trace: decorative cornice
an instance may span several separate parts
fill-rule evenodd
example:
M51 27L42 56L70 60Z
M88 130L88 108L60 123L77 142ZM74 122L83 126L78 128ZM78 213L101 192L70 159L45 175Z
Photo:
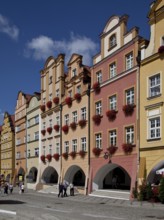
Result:
M162 106L163 106L164 102L160 102L158 103L153 104L146 106L145 105L145 110L152 109Z

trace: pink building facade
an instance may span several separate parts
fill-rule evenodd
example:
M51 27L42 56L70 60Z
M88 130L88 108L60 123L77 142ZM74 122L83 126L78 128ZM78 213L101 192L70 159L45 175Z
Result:
M140 37L138 35L138 29L135 27L128 31L126 25L129 16L125 15L121 17L114 16L109 19L101 35L100 34L101 46L100 53L95 56L93 60L94 63L92 69L92 82L91 101L92 105L91 110L91 147L90 152L91 156L90 163L90 186L89 191L93 191L99 189L113 189L111 188L130 190L134 187L137 179L138 157L138 133L137 129L138 111L138 81L139 73L136 58L138 55L138 45Z

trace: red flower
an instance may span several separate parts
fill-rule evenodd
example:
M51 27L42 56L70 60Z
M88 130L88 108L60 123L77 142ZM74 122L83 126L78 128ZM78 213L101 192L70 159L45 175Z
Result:
M70 125L70 126L74 131L76 128L76 123L74 122L73 121Z
M59 130L59 125L54 125L54 129L58 132Z
M49 162L52 160L52 155L50 154L49 153L46 157Z
M50 101L47 102L47 107L50 109L52 106L52 102Z
M60 155L57 153L56 152L53 156L53 157L57 162L59 159Z
M160 52L160 54L164 52L164 45L163 45L159 47L158 52L159 54Z
M92 149L92 151L95 156L99 156L101 153L102 149L98 148L96 148L96 147Z
M122 147L125 153L127 154L132 152L134 145L133 145L130 143L125 143L121 145L123 146Z
M95 82L93 85L93 88L96 93L99 93L100 91L100 83L99 82Z
M41 111L43 111L44 113L45 109L45 105L41 105L40 107Z
M53 102L57 105L59 102L59 97L54 97Z
M126 104L128 105L124 105L122 109L124 112L126 116L132 115L134 110L135 105L133 104Z
M85 156L86 152L84 150L80 150L79 153L79 154L83 159Z
M76 157L76 153L77 152L73 151L72 152L71 151L69 155L74 159Z
M43 163L45 163L45 155L41 155L40 158Z
M106 116L107 116L109 120L113 120L117 117L116 116L117 111L115 110L109 110L106 112Z
M63 132L67 133L69 129L68 125L64 125L62 128Z
M42 135L45 135L46 131L45 129L43 130L41 130Z
M72 98L70 97L66 97L65 101L68 106L71 106L72 102Z
M62 154L63 158L68 159L68 154L69 153L65 152Z
M98 125L100 124L101 120L101 115L97 114L99 115L94 115L92 118L95 124Z
M47 131L50 135L52 132L52 127L48 127L47 130Z
M118 148L116 146L112 145L111 146L110 145L108 149L107 147L107 149L112 156L116 151Z
M84 127L86 124L86 120L84 119L81 120L80 119L78 123L80 127Z
M80 93L76 93L74 96L74 98L78 101L82 100L81 99L81 94Z

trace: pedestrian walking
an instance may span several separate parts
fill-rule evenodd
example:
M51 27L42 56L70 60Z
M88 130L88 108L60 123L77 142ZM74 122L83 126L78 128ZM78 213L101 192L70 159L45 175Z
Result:
M24 193L24 183L22 183L21 186L21 192Z
M59 183L59 189L58 198L59 196L63 197L63 184L61 183Z
M74 186L71 182L70 185L70 196L74 196Z
M69 196L67 194L67 189L69 184L65 181L64 182L64 187L63 185L64 191L64 197L65 197Z
M11 182L9 185L10 194L12 194L13 190L13 186Z

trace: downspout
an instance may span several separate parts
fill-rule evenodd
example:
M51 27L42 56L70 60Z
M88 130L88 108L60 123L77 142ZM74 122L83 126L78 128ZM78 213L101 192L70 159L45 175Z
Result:
M62 111L63 107L61 103L59 109L60 107L60 173L59 182L63 181L62 180Z

